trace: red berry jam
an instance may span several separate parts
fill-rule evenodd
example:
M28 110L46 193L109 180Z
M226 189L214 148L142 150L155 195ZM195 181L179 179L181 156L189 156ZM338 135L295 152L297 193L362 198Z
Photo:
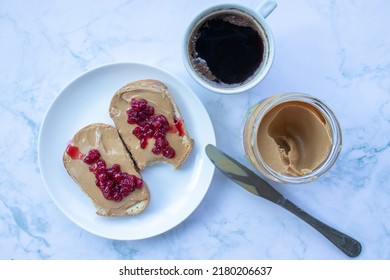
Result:
M128 118L127 121L130 124L136 124L137 126L133 129L132 133L140 142L140 148L145 149L148 144L148 139L155 139L154 147L152 148L152 152L157 155L162 154L164 157L171 158L175 157L175 150L170 145L166 138L167 132L174 133L178 132L180 137L184 136L183 126L181 120L175 118L175 127L172 128L164 115L159 115L154 113L154 107L148 104L148 102L144 99L138 99L132 98L130 102L131 107L127 111Z
M89 169L95 176L95 184L101 190L104 197L108 200L113 200L118 202L135 190L143 187L143 180L134 175L129 174L121 171L120 165L115 164L111 167L107 168L106 163L101 157L100 152L96 149L91 149L87 155L83 155L76 146L68 145L66 151L72 159L82 159L85 164L89 165Z
M77 146L74 146L70 144L69 143L66 149L66 152L73 160L78 159L83 159L84 155L82 154Z
M176 127L180 137L183 137L185 135L184 130L183 124L182 120L175 117L174 119L175 127Z
M96 149L91 149L88 154L83 158L84 163L90 165L96 162L100 157L100 152Z

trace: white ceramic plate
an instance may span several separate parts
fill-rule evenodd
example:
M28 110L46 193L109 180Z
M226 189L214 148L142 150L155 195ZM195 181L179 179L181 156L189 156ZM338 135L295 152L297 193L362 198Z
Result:
M214 166L208 159L204 151L205 146L210 143L215 145L215 134L209 116L202 103L191 89L172 75L160 69L147 65L132 63L118 63L103 66L87 72L74 80L61 91L48 110L40 130L38 152L41 174L50 195L61 211L71 220L85 230L103 237L120 240L133 240L147 238L166 232L186 219L198 206L208 190L214 171ZM150 189L151 195L151 200L145 211L136 216L116 217L102 217L95 214L95 209L88 197L81 190L67 173L62 161L63 154L67 144L76 132L87 124L98 122L114 124L109 115L109 104L114 93L125 84L140 79L156 79L166 84L179 107L188 132L195 142L192 152L182 167L177 170L166 164L159 164L150 167L141 172Z

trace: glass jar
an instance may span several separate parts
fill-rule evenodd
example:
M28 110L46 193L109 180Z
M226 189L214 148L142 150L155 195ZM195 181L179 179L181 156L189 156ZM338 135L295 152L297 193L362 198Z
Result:
M243 145L246 157L250 163L266 177L277 182L297 184L313 181L331 168L338 157L342 146L342 136L339 123L333 112L321 101L309 95L301 93L285 93L268 98L253 106L246 114L243 132Z

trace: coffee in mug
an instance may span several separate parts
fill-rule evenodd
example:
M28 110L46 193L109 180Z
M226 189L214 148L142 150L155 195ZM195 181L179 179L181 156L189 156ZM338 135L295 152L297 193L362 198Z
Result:
M236 5L221 5L209 9L194 20L188 31L185 44L185 64L189 72L196 80L207 88L222 93L231 93L243 91L253 86L263 79L272 64L274 49L273 39L271 33L263 19L261 14L251 11L244 7Z

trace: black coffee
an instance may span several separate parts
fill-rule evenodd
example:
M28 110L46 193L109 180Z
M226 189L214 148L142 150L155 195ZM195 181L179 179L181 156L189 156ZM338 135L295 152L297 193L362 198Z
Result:
M192 64L196 71L208 80L220 84L226 84L230 85L243 83L254 74L259 67L263 59L264 51L264 47L262 38L259 33L254 27L254 19L250 19L245 15L225 12L224 13L216 15L203 22L194 32L192 40Z

